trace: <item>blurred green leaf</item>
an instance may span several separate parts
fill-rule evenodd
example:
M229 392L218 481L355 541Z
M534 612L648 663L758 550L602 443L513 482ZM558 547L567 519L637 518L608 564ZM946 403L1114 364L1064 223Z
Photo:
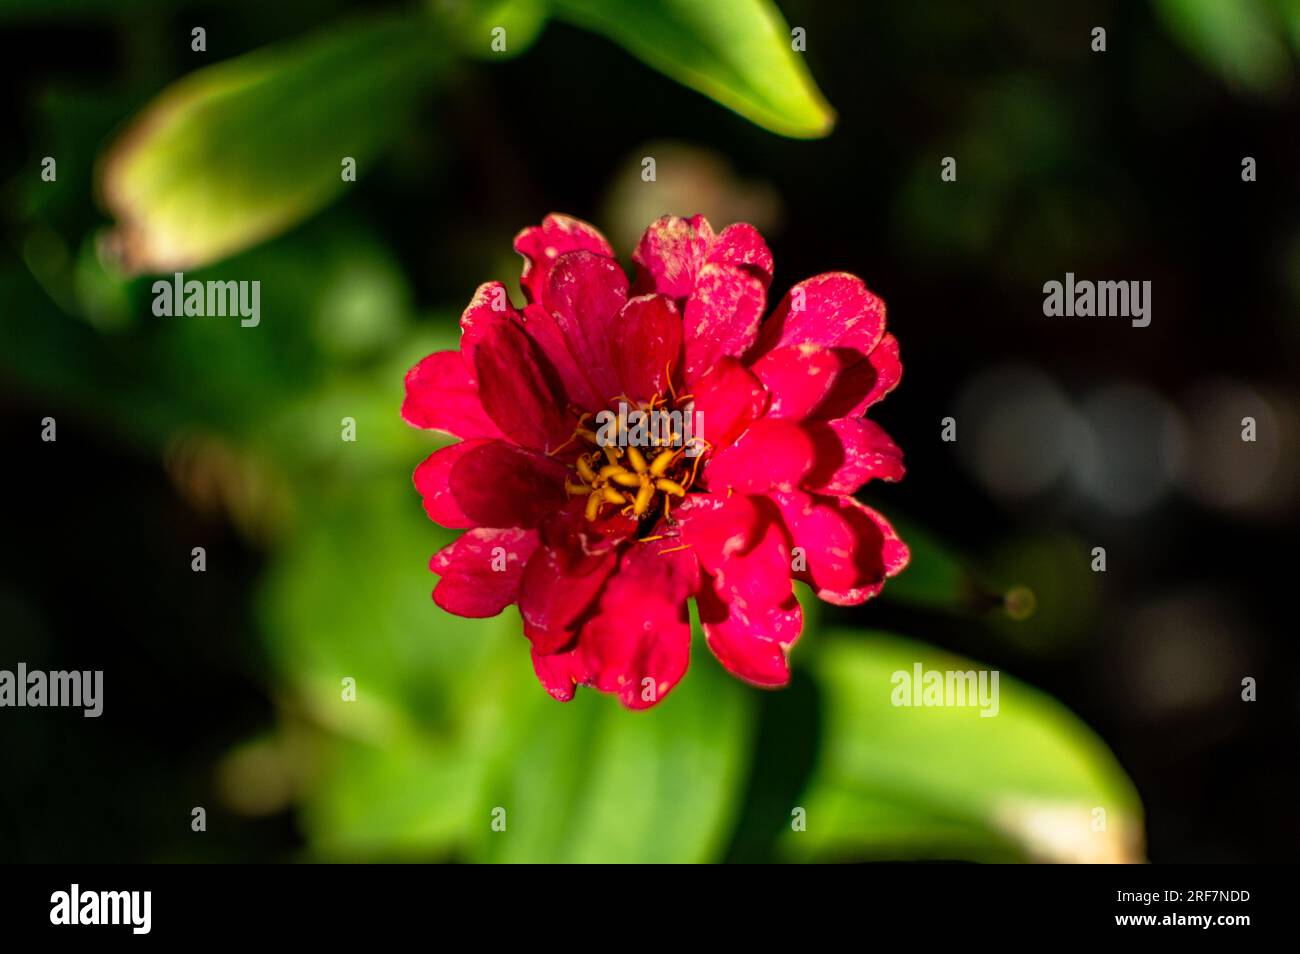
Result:
M473 855L477 860L502 862L685 863L716 859L734 825L751 741L755 692L724 673L698 639L689 673L670 695L650 711L626 711L611 697L581 689L572 703L560 705L531 685L512 689L526 704L511 723L512 744L477 816ZM506 831L490 831L490 810L498 806L506 809ZM527 659L522 640L517 653Z
M480 793L483 761L464 749L441 740L416 737L389 741L381 747L333 736L322 759L310 796L302 809L302 823L314 855L329 859L435 859L452 853L471 821L471 812Z
M271 567L262 590L260 618L286 710L314 728L309 753L313 769L302 804L303 825L314 853L329 859L386 856L423 857L452 851L470 825L470 810L481 801L486 773L511 724L506 715L514 696L500 692L502 663L528 667L526 645L511 614L488 620L461 619L441 611L429 597L436 578L428 571L428 557L456 535L428 522L410 480L410 468L389 469L362 479L330 479L322 472L312 488L300 488L298 529ZM344 445L351 454L374 455L363 430L356 444ZM355 679L356 701L343 700L344 678Z
M298 530L269 571L265 586L262 613L272 659L303 707L322 723L352 737L380 743L416 732L454 736L467 710L459 704L473 694L474 670L494 663L492 635L509 629L506 619L469 620L444 613L429 598L436 579L427 568L430 556L457 535L428 521L409 475L419 457L415 455L410 468L390 469L368 477L329 480L327 473L318 473L316 488L300 488ZM341 678L356 679L357 702L343 702L340 697ZM364 430L355 444L345 445L350 453L366 454Z
M458 48L468 55L481 59L498 59L514 57L528 49L544 26L548 10L544 0L430 0L431 6L453 26ZM497 29L505 32L498 35Z
M1279 0L1279 12L1284 22L1289 35L1293 50L1300 55L1300 0Z
M267 464L287 470L335 459L350 446L339 442L339 421L344 414L356 417L366 439L364 453L348 455L348 462L407 460L433 445L399 420L403 374L424 353L455 345L455 314L422 325L415 335L410 288L388 249L341 209L298 231L292 239L268 243L186 276L200 280L254 279L262 282L261 322L253 329L224 318L159 318L149 314L150 280L128 280L102 263L91 240L75 256L50 229L32 229L23 248L26 268L0 268L0 298L10 319L0 323L0 370L31 394L57 397L105 427L149 448L164 445L181 431L217 434L265 454Z
M555 15L606 36L658 70L776 133L797 138L815 138L829 134L836 117L813 80L802 55L792 48L791 30L771 0L555 0Z
M1158 0L1157 7L1173 35L1230 85L1245 88L1257 93L1277 92L1291 77L1291 67L1283 36L1284 25L1279 15L1283 13L1292 20L1292 30L1299 19L1294 3L1281 6L1264 0L1240 0L1230 3L1219 0Z
M821 758L805 795L806 831L786 831L785 847L790 856L803 859L908 858L935 857L978 861L1024 859L1064 861L1139 860L1143 850L1141 808L1135 790L1104 744L1057 701L1000 673L997 715L985 718L978 707L895 707L892 702L894 672L913 673L916 662L926 671L968 671L986 667L886 633L826 633L814 664L824 697L826 730ZM1095 822L1104 816L1105 830L1095 830Z
M120 223L113 242L127 268L146 272L190 268L212 262L281 232L328 203L347 185L341 176L345 156L355 160L359 176L407 120L416 97L447 58L431 19L419 15L354 21L291 43L273 46L194 72L167 89L120 135L104 159L99 182L105 203Z

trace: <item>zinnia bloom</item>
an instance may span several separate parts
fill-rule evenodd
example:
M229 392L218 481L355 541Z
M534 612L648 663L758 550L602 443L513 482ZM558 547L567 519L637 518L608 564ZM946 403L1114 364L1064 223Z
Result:
M852 497L869 479L898 480L904 473L901 450L864 412L896 386L902 374L897 340L885 331L884 303L850 273L825 273L796 284L763 321L774 258L756 228L736 223L715 234L706 218L662 217L648 228L632 256L638 274L632 287L602 233L576 218L554 215L517 235L526 307L516 310L499 281L481 285L461 318L461 349L430 354L407 374L403 417L412 425L449 432L461 441L435 452L415 469L414 482L433 521L466 533L432 557L437 605L464 617L490 617L517 602L538 679L555 698L569 701L580 684L618 695L625 706L644 709L661 699L686 673L691 637L688 603L694 597L707 644L728 671L757 686L777 687L790 680L788 656L803 624L791 582L799 579L830 604L851 605L865 602L906 565L909 551L883 516ZM597 439L598 415L622 405L700 423L690 445L677 432L620 447Z

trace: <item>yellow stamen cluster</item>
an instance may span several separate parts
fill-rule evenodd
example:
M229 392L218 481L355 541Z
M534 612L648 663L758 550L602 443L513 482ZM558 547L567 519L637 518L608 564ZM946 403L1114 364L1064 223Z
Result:
M623 447L598 444L595 433L580 427L577 434L596 448L579 455L575 464L578 480L566 480L566 492L571 496L587 495L585 515L588 520L597 520L607 505L619 507L621 513L639 518L651 511L657 500L657 494L662 494L666 516L673 498L684 498L694 475L684 476L685 449L678 447L652 448L654 455L649 462L641 450L634 446Z

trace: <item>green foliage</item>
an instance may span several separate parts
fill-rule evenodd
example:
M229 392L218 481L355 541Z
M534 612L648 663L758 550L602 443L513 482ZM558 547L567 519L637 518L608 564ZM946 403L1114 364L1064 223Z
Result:
M400 467L363 477L329 480L299 503L299 526L267 575L262 596L262 618L278 683L286 687L285 709L311 729L302 754L310 781L303 802L302 820L314 853L331 858L429 856L452 851L468 829L471 811L479 800L493 742L509 732L501 706L512 701L492 691L499 668L511 661L504 649L522 649L510 620L464 620L441 612L428 600L434 579L427 569L428 555L455 536L421 519L412 520L409 468ZM355 680L355 701L343 700L343 679ZM514 658L526 666L526 653Z
M1292 79L1292 68L1287 49L1288 34L1296 51L1300 52L1300 5L1291 0L1244 0L1230 4L1217 0L1158 0L1156 6L1172 34L1230 85L1257 93L1276 93Z
M454 52L498 61L526 50L543 27L547 9L541 0L500 0L482 3L431 4L424 10L344 23L196 71L166 89L131 122L103 159L99 191L119 224L112 243L123 265L130 271L157 272L203 266L276 235L327 205L345 189L342 162L350 157L361 177L409 122L420 96L446 72ZM678 0L597 4L557 0L557 14L610 37L655 67L769 129L793 137L827 135L835 117L817 89L776 8L766 0L732 0L704 5ZM492 46L496 29L504 30L504 50Z
M528 49L544 27L548 12L547 0L440 0L428 0L429 8L445 19L458 49L467 55L478 59L493 60L516 56Z
M1103 744L1059 703L1002 673L997 715L985 718L978 707L896 707L891 699L894 672L912 673L917 662L926 670L976 670L984 666L884 633L832 632L813 662L823 692L826 722L823 754L805 795L806 831L789 831L784 845L791 858L814 859L942 857L975 860L1138 860L1142 850L1141 808L1131 784ZM1105 830L1094 830L1094 809L1104 809Z
M790 30L775 5L767 0L713 0L703 3L692 0L555 0L556 15L604 34L659 71L699 91L767 129L793 138L815 138L829 134L836 116L822 96L800 54L793 49Z
M747 760L754 703L751 692L725 674L700 643L689 675L661 704L646 712L630 712L590 690L564 707L545 697L536 685L511 687L526 701L512 735L513 744L494 777L487 803L473 821L473 856L479 860L517 862L700 862L717 858L739 810L742 770ZM488 830L488 805L509 806L507 832Z
M274 46L197 71L168 88L123 133L105 159L101 180L104 199L121 224L114 240L125 265L132 270L157 272L203 265L277 234L330 201L345 187L342 160L350 157L362 171L407 123L415 99L445 60L425 17L406 17L357 20L287 44Z

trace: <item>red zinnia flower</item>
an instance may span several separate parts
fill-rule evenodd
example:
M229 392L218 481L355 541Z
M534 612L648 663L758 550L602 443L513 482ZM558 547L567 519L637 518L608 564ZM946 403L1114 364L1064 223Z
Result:
M863 412L895 387L901 375L897 340L885 331L885 305L853 274L826 273L796 284L766 321L762 320L774 259L754 227L736 223L716 235L705 218L662 217L648 228L633 255L638 277L632 289L605 238L592 225L555 214L517 236L513 247L525 257L521 283L529 304L516 311L499 282L481 285L462 317L461 350L430 354L407 374L403 416L411 425L450 432L462 441L431 454L413 477L431 519L468 532L432 557L435 603L456 615L487 618L518 602L538 679L555 698L568 701L579 684L618 694L626 707L645 708L662 698L687 671L690 639L688 600L695 597L707 643L727 670L761 687L788 683L788 653L803 623L791 580L802 580L827 602L850 606L874 596L907 562L908 550L885 519L851 495L870 479L897 480L904 474L901 451ZM622 447L596 441L597 414L622 405L700 422L702 433L687 447L675 431Z

